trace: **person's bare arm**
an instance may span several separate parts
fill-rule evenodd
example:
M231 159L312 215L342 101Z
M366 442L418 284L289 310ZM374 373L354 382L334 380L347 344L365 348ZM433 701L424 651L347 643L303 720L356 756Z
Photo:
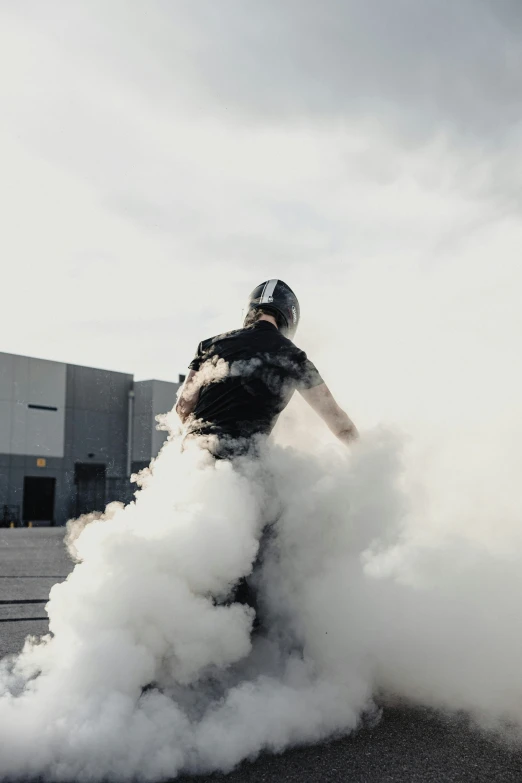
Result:
M346 445L350 444L358 438L358 431L354 424L345 412L339 406L325 383L322 383L309 389L301 390L301 394L306 401L323 420L332 432L340 441Z
M191 369L183 385L179 390L175 409L183 425L194 410L197 402L200 389L200 385L196 380L196 372Z

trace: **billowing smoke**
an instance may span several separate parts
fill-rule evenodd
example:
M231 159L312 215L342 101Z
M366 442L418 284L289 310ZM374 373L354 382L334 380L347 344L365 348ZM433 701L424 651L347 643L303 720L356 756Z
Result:
M399 697L448 709L466 709L484 725L522 725L522 704L518 670L522 636L517 607L522 579L519 532L511 529L517 545L501 530L494 550L484 538L466 539L462 531L436 529L415 518L422 506L408 476L408 456L396 434L377 429L367 433L350 453L335 445L309 441L308 451L272 444L258 460L217 461L196 446L181 451L179 437L173 435L150 470L143 473L136 502L125 507L113 503L102 517L84 518L68 528L68 545L78 563L66 582L53 587L48 606L51 636L28 640L20 655L4 661L0 673L0 774L15 779L39 774L54 779L163 779L183 771L226 770L266 749L277 752L292 744L317 741L380 717L373 697ZM262 568L255 573L266 631L251 638L252 610L225 600L233 584L252 569L262 539Z
M321 621L315 586L335 565L340 545L346 548L343 570L357 559L351 534L336 510L356 500L352 492L358 473L365 474L372 466L363 458L350 470L347 460L334 459L335 473L323 462L300 459L274 447L259 462L219 463L197 447L181 453L179 439L172 439L143 479L144 487L130 506L111 505L103 517L83 518L68 530L68 544L80 561L66 582L53 588L48 607L52 636L28 642L20 656L2 663L0 729L3 739L1 775L46 774L54 778L122 778L137 775L153 779L174 774L181 769L226 769L265 747L280 749L292 742L315 740L337 730L353 728L371 696L371 683L362 660L361 639L340 635L334 613ZM266 611L272 632L251 648L252 611L238 604L220 605L234 583L251 569L264 525L273 526L266 553ZM380 497L369 510L372 527L382 517L388 497ZM353 664L346 668L341 657L355 652ZM311 655L301 653L302 645L311 644ZM303 480L309 485L310 495L303 496ZM370 540L374 532L367 526L364 540ZM334 645L322 645L329 632ZM358 509L350 525L357 524Z

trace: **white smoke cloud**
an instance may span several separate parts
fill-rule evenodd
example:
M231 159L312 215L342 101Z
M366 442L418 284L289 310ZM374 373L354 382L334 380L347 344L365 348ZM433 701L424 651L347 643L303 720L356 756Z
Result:
M485 726L522 725L522 714L518 667L522 630L517 615L522 550L517 515L499 520L495 537L475 532L460 508L452 526L431 525L413 488L412 452L404 449L398 436L380 429L366 435L351 453L313 439L313 420L301 450L272 444L259 461L217 462L193 443L182 454L178 437L172 437L144 477L135 505L113 504L102 518L84 519L67 534L78 563L68 580L52 589L48 609L52 636L28 640L21 654L3 662L0 675L0 774L15 779L40 774L56 780L161 779L185 771L227 770L266 749L275 751L354 729L365 716L379 717L372 697L380 693L446 709L466 710ZM255 574L267 631L251 641L252 610L237 604L219 605L239 577L250 572L264 525L272 530L263 548L263 568Z
M53 587L48 607L52 636L27 642L22 654L3 663L1 678L0 726L4 740L0 764L1 775L44 774L56 779L142 776L153 780L182 770L227 769L264 748L280 750L288 744L320 739L335 731L353 729L371 698L371 678L364 662L365 639L339 633L331 599L327 616L319 586L344 549L343 568L357 562L357 550L373 538L383 517L385 494L368 506L365 526L354 539L352 527L360 525L360 507L345 519L338 512L345 502L361 503L351 496L355 482L363 490L366 472L380 473L379 466L361 452L352 467L335 452L313 460L274 446L258 464L243 460L238 470L193 446L181 454L179 439L171 439L155 462L134 505L112 505L103 518L83 519L68 531L69 544L80 561L65 583ZM256 556L261 528L276 521L262 584L270 630L269 638L258 640L251 655L251 610L239 605L217 606L212 597L223 598L241 575L248 573ZM164 693L152 688L142 694L142 687L155 683ZM302 494L303 480L308 482L309 496ZM33 752L28 760L26 750L29 737ZM329 633L333 644L322 644ZM304 658L296 652L304 644ZM386 486L394 478L383 476ZM346 667L344 656L354 659Z

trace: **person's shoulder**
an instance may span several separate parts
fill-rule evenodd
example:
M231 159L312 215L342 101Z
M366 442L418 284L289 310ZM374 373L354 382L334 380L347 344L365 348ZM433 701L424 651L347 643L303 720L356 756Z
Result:
M244 330L238 329L227 332L218 334L203 340L200 344L201 350L207 350L213 345L219 342L236 336Z
M289 339L282 335L287 352L281 352L284 357L284 363L290 374L297 382L299 389L308 389L321 384L324 382L315 365L309 358L306 352L297 346Z
M299 360L306 360L306 353L295 344L295 343L280 332L278 332L280 341L281 347L287 354Z

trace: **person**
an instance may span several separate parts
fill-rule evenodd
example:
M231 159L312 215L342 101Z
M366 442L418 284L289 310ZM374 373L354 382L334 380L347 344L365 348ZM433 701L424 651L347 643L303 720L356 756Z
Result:
M185 429L185 438L195 438L217 458L233 460L244 455L257 457L262 441L270 435L278 417L297 390L343 444L350 445L358 436L357 429L347 414L337 403L315 366L303 351L296 347L293 340L300 318L299 302L290 287L280 279L270 279L257 286L249 296L243 327L205 340L199 344L185 381L179 392L175 409ZM260 627L255 579L243 578L235 587L229 600L247 604L255 610L254 631ZM262 560L262 552L268 536L264 534L254 572Z
M347 414L338 404L313 363L292 341L300 321L300 307L296 296L287 284L278 279L271 279L257 286L249 296L243 328L204 340L199 345L184 383L179 392L175 409L185 429L185 436L204 438L207 446L217 458L233 458L255 449L258 439L269 436L279 416L297 390L341 442L349 446L358 436L357 429Z

